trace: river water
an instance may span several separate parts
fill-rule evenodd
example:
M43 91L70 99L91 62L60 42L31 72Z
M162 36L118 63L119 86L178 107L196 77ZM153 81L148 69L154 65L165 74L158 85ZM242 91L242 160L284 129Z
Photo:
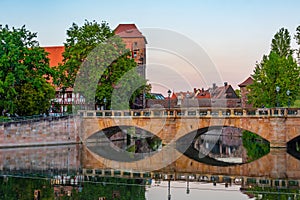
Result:
M203 135L195 138L189 147L182 151L181 145L184 141L178 141L174 148L185 157L202 167L199 171L188 171L186 167L181 169L178 163L176 169L170 165L160 170L150 171L140 171L118 168L106 168L105 163L101 163L90 155L95 154L106 157L108 153L103 150L107 144L98 140L97 145L81 144L7 148L0 149L0 199L7 199L138 199L145 199L149 200L166 199L229 199L234 200L249 199L255 195L266 198L299 199L300 165L297 139L288 148L278 151L270 150L264 155L260 155L255 159L260 160L276 155L279 164L290 160L294 161L290 167L287 163L284 169L269 177L243 172L243 176L239 176L232 171L232 175L228 170L226 174L220 173L226 169L239 169L243 166L255 161L251 160L244 147L241 137L235 137L240 133L230 134L231 138L219 137L218 141L214 141L215 145L211 147L215 132L209 133L205 141ZM130 149L131 163L158 153L164 146L155 137L153 141L121 135L114 136L109 143L113 148L117 147L123 151ZM212 168L219 169L220 174L210 173ZM198 160L200 154L204 155L208 148L210 153ZM261 140L254 139L257 143L265 145ZM87 155L85 148L92 153ZM127 162L121 160L117 162Z

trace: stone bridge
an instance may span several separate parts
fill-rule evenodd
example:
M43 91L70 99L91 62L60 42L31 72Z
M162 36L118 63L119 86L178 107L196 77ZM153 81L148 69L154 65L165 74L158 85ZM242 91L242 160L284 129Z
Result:
M189 108L185 109L174 109L168 110L162 109L140 110L118 111L114 110L104 111L78 111L81 118L81 126L80 134L81 140L85 143L88 138L94 134L104 129L117 126L134 126L145 130L159 137L163 142L163 144L167 144L177 140L182 137L192 132L210 127L225 126L235 127L250 131L260 136L269 141L271 147L280 147L285 148L288 141L300 136L300 110L296 109L279 108L269 109L258 109L246 110L242 109L194 108Z

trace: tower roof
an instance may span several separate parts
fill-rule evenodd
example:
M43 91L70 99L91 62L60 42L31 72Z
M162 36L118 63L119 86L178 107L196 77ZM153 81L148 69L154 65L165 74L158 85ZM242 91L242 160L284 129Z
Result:
M119 24L114 31L116 35L118 35L122 38L138 38L136 37L144 38L144 37L140 31L138 29L135 24Z
M238 85L240 87L244 87L253 83L253 81L252 77L248 77L246 80Z

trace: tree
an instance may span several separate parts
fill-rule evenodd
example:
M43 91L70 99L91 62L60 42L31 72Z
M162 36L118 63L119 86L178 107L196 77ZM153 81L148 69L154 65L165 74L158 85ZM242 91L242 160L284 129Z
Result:
M131 100L134 99L138 92L132 89L135 85L131 81L138 82L140 87L138 90L141 91L142 86L146 84L146 81L141 79L136 70L136 64L130 56L129 50L125 48L125 45L120 37L115 35L106 22L99 24L95 21L91 22L86 21L82 27L80 27L74 23L71 28L67 31L68 38L65 44L64 63L58 67L62 78L58 81L67 87L74 87L74 93L79 93L84 96L86 106L90 109L94 109L95 102L102 105L106 104L106 108L109 108L112 100L113 91L122 86L123 88L122 93L126 93L126 98L129 96ZM118 103L118 108L126 108ZM130 71L129 77L124 75ZM123 98L123 102L127 101Z
M299 49L297 51L298 63L300 66L300 25L296 28L296 32L295 37L296 41L299 46Z
M31 115L43 113L48 113L49 103L48 99L49 100L53 98L55 94L55 91L52 86L45 81L44 81L39 89L30 83L26 83L22 85L16 87L17 91L19 91L19 93L13 103L16 105L16 110L14 111L20 115Z
M288 105L288 102L294 102L294 101L299 93L300 73L300 69L292 55L292 51L290 45L290 37L288 31L285 29L280 29L275 35L272 41L271 50L269 55L264 55L262 61L256 65L254 72L252 76L253 80L253 84L249 85L250 92L248 96L249 102L253 104L254 106L259 107L263 106L268 107L276 107L278 104L283 105ZM287 95L287 90L291 91L289 95ZM279 91L277 93L276 87L279 87Z
M284 28L282 28L277 32L272 40L271 47L271 51L275 53L281 57L287 57L292 55L293 54L293 50L291 48L291 38L288 30Z
M16 113L24 115L40 114L47 111L50 105L50 101L54 96L54 88L45 80L50 80L50 77L54 75L54 71L49 66L49 61L47 57L47 53L40 47L36 39L36 33L32 33L23 26L20 28L15 28L9 29L8 25L4 26L0 25L0 110L2 110L2 114L7 112L11 114ZM30 109L26 107L29 105Z
M100 24L95 21L91 22L86 20L83 26L79 27L76 23L73 23L71 27L67 31L67 38L64 44L65 50L63 54L63 65L58 66L59 78L56 82L59 86L62 85L65 87L73 87L79 69L81 65L85 60L90 52L99 44L104 42L104 41L115 34L113 32L105 21Z

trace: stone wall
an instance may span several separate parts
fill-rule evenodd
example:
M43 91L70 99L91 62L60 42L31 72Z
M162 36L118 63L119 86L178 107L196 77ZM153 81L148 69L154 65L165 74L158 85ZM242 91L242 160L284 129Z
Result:
M50 145L70 143L74 143L79 141L78 136L78 125L79 123L76 117L68 116L70 117L50 117L39 119L27 120L5 123L0 124L0 147L26 146L39 145Z

